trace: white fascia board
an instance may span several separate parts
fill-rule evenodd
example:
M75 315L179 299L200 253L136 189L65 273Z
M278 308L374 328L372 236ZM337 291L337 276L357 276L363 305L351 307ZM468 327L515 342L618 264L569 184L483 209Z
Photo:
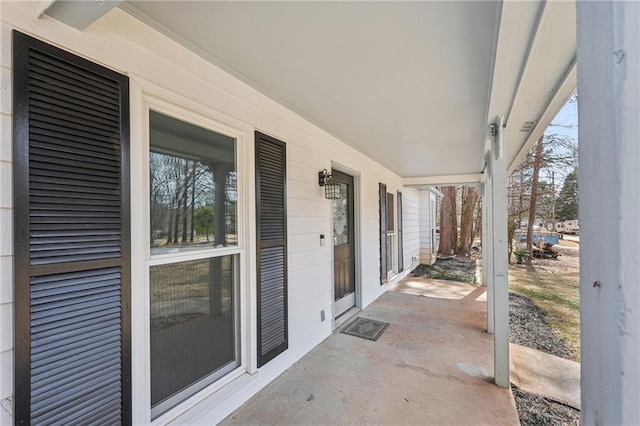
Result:
M501 10L500 22L497 37L490 97L487 118L488 125L494 122L496 116L503 115L508 119L508 114L514 102L520 82L524 73L530 52L537 30L541 16L546 3L538 0L529 2L503 2ZM491 150L490 139L485 141L485 150Z
M403 186L407 187L426 186L437 186L460 185L471 185L480 184L482 173L473 173L475 174L451 175L435 176L415 177L403 179Z
M554 94L550 100L542 116L538 121L530 133L527 139L511 162L509 163L507 172L509 176L516 169L524 157L547 128L555 116L562 108L577 89L577 62L574 60Z
M509 110L506 124L507 136L506 156L508 173L518 166L518 161L543 133L547 126L577 87L576 66L575 1L549 1L544 3L527 55L519 82ZM526 125L533 126L527 133Z
M508 173L512 172L526 153L545 130L555 116L574 92L577 86L575 44L575 30L571 30L575 17L575 1L551 1L513 2L505 2L502 9L496 55L489 112L487 119L488 124L493 123L496 116L504 115L506 120L507 139L505 149ZM533 120L535 126L527 133L520 132L520 125L526 120ZM485 148L490 149L490 139L486 139Z
M105 15L120 4L122 0L80 0L55 0L44 11L45 14L69 26L78 30L83 30L91 24Z

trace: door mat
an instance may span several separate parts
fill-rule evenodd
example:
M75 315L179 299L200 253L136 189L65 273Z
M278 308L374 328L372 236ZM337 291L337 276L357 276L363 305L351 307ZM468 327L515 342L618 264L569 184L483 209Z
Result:
M346 334L370 340L375 341L379 338L384 331L389 325L389 323L382 322L360 317L358 317L341 330L340 333Z

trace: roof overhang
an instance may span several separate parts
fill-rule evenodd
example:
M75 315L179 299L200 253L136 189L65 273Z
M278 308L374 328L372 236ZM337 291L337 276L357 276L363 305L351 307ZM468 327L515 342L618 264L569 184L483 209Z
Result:
M488 128L498 115L505 117L506 161L512 170L576 88L576 41L575 2L552 0L546 1L388 2L260 2L124 1L119 7L327 131L402 177L407 185L478 184L484 167L484 155L489 146ZM85 11L95 2L74 2L59 0L52 3L48 13L59 7L66 11L56 18L68 22L77 14L84 17L79 27L100 17Z
M506 160L509 174L513 171L577 88L576 57L576 20L575 1L548 1L537 5L529 2L504 2L497 49L490 106L488 118L490 122L497 115L505 115ZM529 46L525 50L521 49L525 44ZM514 68L520 72L514 73Z

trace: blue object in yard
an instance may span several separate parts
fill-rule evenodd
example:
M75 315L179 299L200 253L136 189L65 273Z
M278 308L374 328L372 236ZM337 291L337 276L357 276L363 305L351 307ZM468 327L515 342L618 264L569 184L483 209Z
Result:
M535 233L532 237L533 244L537 244L538 238L542 238L544 243L553 244L558 244L559 242L559 238L558 234L546 234L540 235ZM519 237L520 242L526 242L526 233L522 234L520 234Z

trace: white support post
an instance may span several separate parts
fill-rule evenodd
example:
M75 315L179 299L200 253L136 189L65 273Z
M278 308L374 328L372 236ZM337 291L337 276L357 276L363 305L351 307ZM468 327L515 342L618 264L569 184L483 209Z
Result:
M481 280L481 284L486 287L487 286L486 261L485 242L484 240L486 235L487 227L487 217L485 203L486 205L486 174L483 174L481 178L480 189L481 211L482 215L481 220L481 235L482 239L481 243L482 251L482 259Z
M640 209L640 25L640 2L597 2L579 1L577 5L579 114L580 262L581 350L581 390L582 424L640 424Z
M493 304L494 318L494 381L499 386L508 388L510 383L509 378L509 297L508 290L507 225L508 221L507 206L507 164L503 156L504 148L504 135L502 123L502 116L498 118L497 140L492 144L492 151L490 157L490 169L492 209L491 213L492 229L493 292L494 296Z
M483 229L483 264L484 284L487 288L487 333L494 334L495 327L494 312L494 302L495 298L494 289L493 261L494 255L493 230L493 207L491 165L491 153L489 152L486 158L487 162L486 167L483 200L483 210L485 229Z

